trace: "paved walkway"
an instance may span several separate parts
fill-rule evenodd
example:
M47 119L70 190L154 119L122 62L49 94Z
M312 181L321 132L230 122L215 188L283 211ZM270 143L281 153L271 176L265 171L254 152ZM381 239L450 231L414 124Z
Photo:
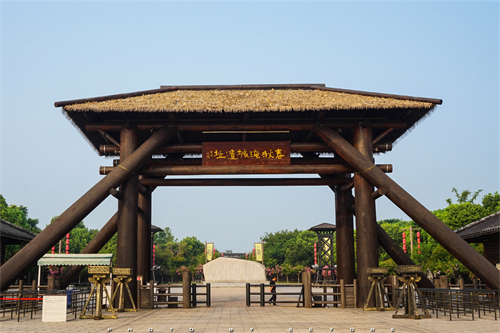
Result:
M310 332L346 332L371 332L372 327L377 332L391 332L392 327L396 333L416 332L420 333L443 332L500 332L500 319L495 322L493 312L472 321L471 317L462 315L457 319L455 315L452 321L441 313L439 318L416 320L402 319L392 319L393 311L381 312L372 311L366 312L359 309L319 308L307 309L290 305L267 306L261 307L257 305L245 307L245 288L212 288L212 307L199 307L192 309L168 309L142 310L138 312L118 313L118 320L81 320L69 315L67 323L42 323L40 313L33 319L21 318L20 322L0 318L0 332L108 332L109 327L114 332L128 332L130 328L135 332L168 332L190 332L190 328L195 332L230 332L231 327L235 333L242 332L273 332L288 333L290 328L297 333Z

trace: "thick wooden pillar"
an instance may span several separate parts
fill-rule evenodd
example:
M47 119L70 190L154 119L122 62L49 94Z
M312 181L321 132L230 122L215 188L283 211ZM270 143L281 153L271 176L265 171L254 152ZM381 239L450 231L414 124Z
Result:
M378 248L376 227L375 206L375 202L372 196L374 190L373 185L368 182L362 175L355 173L354 178L355 200L356 232L357 266L357 277L359 288L358 307L362 307L365 303L368 297L372 282L368 280L369 274L365 271L370 267L378 267ZM370 126L365 128L358 124L354 129L354 147L364 156L370 160L373 160L372 133ZM369 307L374 307L374 304L369 304Z
M137 275L143 275L143 283L149 281L151 273L151 246L152 248L151 239L151 207L152 191L148 186L146 193L139 193L138 203L139 213L138 211L137 248ZM145 176L139 176L140 179Z
M137 291L137 249L138 198L138 175L133 173L128 180L122 183L120 190L122 197L118 201L117 252L117 259L116 263L118 268L132 268L132 283L129 283L131 294L134 299L134 303L138 304L136 299ZM138 145L138 133L136 127L127 128L123 126L120 135L120 160L125 160L134 152ZM125 308L132 308L132 304L129 299L125 296Z
M0 289L5 291L16 278L25 269L42 257L54 244L60 240L91 212L96 207L105 199L109 196L110 189L115 188L132 175L146 160L150 158L152 153L166 142L175 132L174 127L163 127L154 134L138 149L126 160L120 163L121 167L118 167L95 185L74 203L49 225L38 235L3 265L0 268Z
M336 186L334 190L335 194L336 220L336 240L337 262L337 278L347 284L352 284L354 279L355 273L354 248L354 238L353 217L349 209L353 205L354 201L351 189L342 192L341 186Z
M372 161L361 154L348 142L330 127L326 125L316 125L315 130L316 134L321 138L352 166L365 178L372 184L377 187L387 189L386 198L387 197L442 245L447 250L482 280L492 289L500 289L500 271L445 224L441 221L389 177L377 168L375 166Z

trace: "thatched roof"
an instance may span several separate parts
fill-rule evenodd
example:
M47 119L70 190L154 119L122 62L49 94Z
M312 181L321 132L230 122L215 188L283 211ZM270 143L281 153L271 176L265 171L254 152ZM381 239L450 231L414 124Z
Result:
M119 132L102 133L87 129L88 124L158 124L162 125L199 123L214 124L233 122L250 124L264 124L292 122L301 123L322 121L331 123L346 122L356 125L363 122L382 123L387 122L404 124L403 127L392 128L390 133L385 133L386 128L374 129L373 138L383 134L383 140L378 140L380 144L393 143L410 131L416 124L427 116L442 100L436 99L349 90L325 87L324 84L287 84L280 85L185 86L163 86L157 89L105 96L57 102L54 106L63 108L63 112L73 123L98 152L100 145L110 144L119 140ZM288 133L250 133L243 139L241 134L219 134L202 131L187 131L177 134L169 143L199 143L203 142L256 141L322 142L316 135L306 131L293 130ZM139 141L143 142L151 135L151 131L141 131ZM351 134L346 130L340 134L349 141Z
M280 112L303 111L348 110L393 109L399 108L410 109L432 109L434 104L425 102L343 93L330 91L298 89L273 89L269 90L179 90L119 99L115 99L104 101L95 101L64 106L64 111L89 112L227 112L235 113L246 112Z

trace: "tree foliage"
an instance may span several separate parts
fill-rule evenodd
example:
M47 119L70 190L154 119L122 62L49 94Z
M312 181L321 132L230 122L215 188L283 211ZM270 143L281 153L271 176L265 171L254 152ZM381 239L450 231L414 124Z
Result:
M500 195L496 192L485 195L482 200L482 205L474 203L481 191L472 192L467 190L460 192L454 188L452 190L456 197L456 204L451 199L447 199L448 207L434 211L432 213L453 230L457 229L500 210ZM471 272L456 259L441 245L424 230L420 230L421 236L420 252L419 254L414 234L414 252L410 254L409 237L407 237L407 251L416 263L423 266L424 270L428 270L436 275L443 274L454 276L472 276ZM402 235L403 231L408 232L410 226L418 229L418 225L413 221L401 221L386 220L378 222L381 226L397 243L402 245ZM392 268L396 265L383 250L380 250L380 265L386 267ZM482 244L471 244L479 253L483 254L483 248Z
M0 218L7 221L12 223L32 232L37 233L41 231L38 226L39 220L37 219L33 219L28 216L28 208L24 206L8 205L4 197L0 193Z
M287 243L291 240L295 240L300 231L296 229L294 231L284 230L278 231L274 233L265 233L261 240L264 244L264 249L265 253L264 258L264 262L265 266L272 267L276 265L281 265L285 262L285 258L287 247Z

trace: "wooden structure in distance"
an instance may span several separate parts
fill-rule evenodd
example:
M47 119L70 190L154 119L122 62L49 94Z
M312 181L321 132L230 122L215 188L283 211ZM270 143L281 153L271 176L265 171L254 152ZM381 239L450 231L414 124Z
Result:
M356 214L359 295L360 306L364 305L370 289L370 281L363 275L367 268L379 266L375 254L378 246L374 200L383 193L492 288L499 289L500 273L495 268L387 176L392 166L376 166L372 158L381 152L386 151L443 101L436 99L394 95L329 88L319 84L297 84L299 85L165 86L153 90L60 102L56 103L87 139L97 152L119 156L120 160L105 173L107 175L21 251L0 269L2 290L21 272L24 266L37 259L111 193L118 199L117 227L119 248L117 262L119 268L129 268L148 279L149 272L137 271L137 258L150 251L151 245L147 237L136 236L150 232L151 192L155 186L169 185L168 175L312 173L317 174L308 185L326 185L336 192L337 242L346 248L338 257L338 275L349 284L354 276L354 257L352 249L353 210ZM204 142L277 142L290 142L290 165L260 166L231 165L217 166L203 166L201 162L201 148ZM212 180L204 184L211 186L231 186L243 184L243 180ZM183 186L202 186L203 179L193 181L186 175ZM265 186L282 186L278 179L271 178ZM406 261L407 257L394 250L395 261ZM246 185L264 184L262 179ZM98 250L96 244L91 250Z

